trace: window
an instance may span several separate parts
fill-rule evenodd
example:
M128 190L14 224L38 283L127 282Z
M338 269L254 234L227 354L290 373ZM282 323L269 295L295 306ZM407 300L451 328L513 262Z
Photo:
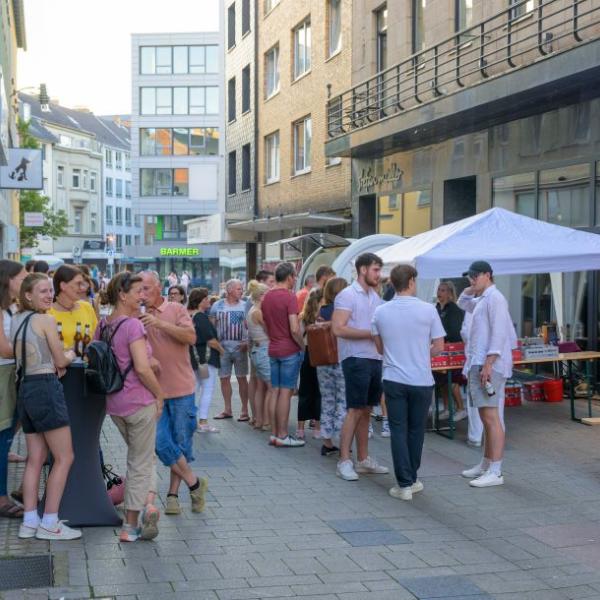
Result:
M122 168L122 152L118 151L115 151L115 168L119 170L123 169Z
M236 101L235 76L228 81L228 121L231 122L235 120L236 116Z
M141 196L188 196L188 169L140 169L140 182Z
M509 6L513 7L510 12L510 19L517 19L533 11L534 7L534 0L509 0Z
M105 214L106 224L108 225L112 225L113 223L113 207L109 205L108 204L105 208Z
M231 151L228 156L228 194L231 195L236 193L236 151Z
M412 37L413 41L412 48L412 52L415 53L419 52L424 49L425 45L424 30L424 10L427 0L413 0L412 7L413 8L412 15L413 19L412 26Z
M59 137L59 143L61 146L70 147L73 145L73 139L69 136L65 136L67 135L60 134Z
M280 76L279 73L279 45L276 45L269 50L265 55L265 74L266 78L265 85L265 97L268 98L279 91Z
M312 131L312 126L311 117L307 117L302 120L295 123L293 127L294 139L294 174L300 174L309 171L311 166L311 153Z
M58 166L57 169L57 186L60 187L64 187L64 167L62 166Z
M280 0L265 0L265 14L268 14L273 8L279 4Z
M250 65L247 65L242 71L242 114L250 111L251 85L250 76Z
M91 213L90 218L90 232L92 233L96 233L97 229L97 214L95 213Z
M156 74L170 74L172 71L172 47L156 47Z
M341 0L328 0L328 56L330 57L340 51L341 47L341 9L342 11Z
M456 0L455 17L455 31L461 31L470 27L473 23L473 0Z
M206 54L205 65L205 71L208 73L218 73L219 69L218 45L210 45L205 47Z
M167 87L147 88L141 88L140 101L141 115L174 114L178 115L193 114L218 114L219 109L218 102L218 87L213 86L205 87L179 87L171 88Z
M115 192L115 196L120 198L123 197L123 180L119 179L115 179L116 185Z
M250 144L245 144L247 145L242 146L242 191L251 189L251 148Z
M206 51L204 46L193 46L189 48L189 69L190 73L206 73Z
M134 217L134 226L136 227L140 227L141 225L141 221L140 216L139 214L135 214Z
M91 173L90 171L90 191L95 192L96 192L97 188L96 186L97 180L97 173L92 171Z
M235 46L235 1L228 7L228 38L227 42L228 46L228 50Z
M387 7L384 7L375 12L375 17L377 33L376 71L379 72L385 70L387 66Z
M73 230L75 234L81 234L82 232L83 210L76 208L74 211Z
M126 226L131 226L131 208L125 208L125 222Z
M72 186L70 187L77 189L81 187L81 169L76 168L78 169L73 169L72 174Z
M105 149L105 157L106 165L108 168L112 168L113 162L112 157L113 155L112 150L108 149Z
M304 22L294 30L294 79L298 78L310 70L311 66L311 28L310 21L308 20Z
M88 189L88 176L89 174L87 170L83 170L82 179L82 189Z
M116 237L116 247L117 251L121 251L122 249L122 242L123 238L122 234L117 234Z
M130 246L131 244L131 239L132 239L131 235L125 235L125 244L126 246Z
M243 36L250 31L250 22L251 18L250 17L251 13L250 0L242 0L242 36Z
M267 184L276 182L280 180L279 130L265 137L265 148L266 182Z
M106 196L112 197L113 195L113 179L110 177L106 177L105 182L105 187L106 191L105 192Z
M126 152L124 155L124 160L125 170L126 172L130 172L131 170L131 159L130 154Z
M125 197L129 199L130 197L131 199L131 181L125 181Z
M173 74L188 74L188 46L174 46L173 49Z
M219 128L140 128L140 152L141 156L205 155L217 156L219 149Z
M117 226L123 224L122 211L122 207L118 206L116 208L116 224Z
M140 47L140 74L154 74L156 69L155 54L155 49L152 47Z
M135 246L140 245L141 237L140 235L135 235L134 238L134 244L137 245Z

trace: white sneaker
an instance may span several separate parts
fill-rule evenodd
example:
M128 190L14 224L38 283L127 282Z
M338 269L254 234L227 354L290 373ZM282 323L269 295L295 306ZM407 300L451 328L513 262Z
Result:
M462 420L466 418L467 416L467 414L465 410L458 410L454 415L454 421L457 422Z
M373 427L372 423L369 423L369 425L368 438L371 439L373 435Z
M19 529L18 536L21 539L25 539L34 538L36 535L37 527L32 527L28 526L21 522Z
M67 526L64 521L58 521L54 529L46 529L41 523L38 527L35 536L37 539L52 540L71 540L78 539L82 536L82 532L79 530L73 529Z
M336 475L346 481L355 481L359 479L359 477L355 470L351 460L344 460L337 463Z
M382 438L388 438L392 435L391 434L389 426L389 422L387 419L383 421L381 435Z
M360 473L381 474L385 474L389 473L389 469L385 466L379 465L375 459L369 456L362 461L357 461L354 468L355 468L356 473Z
M503 476L493 473L489 469L487 471L477 478L469 482L470 486L479 488L496 486L504 484Z
M412 493L413 494L418 493L424 489L424 487L423 483L419 480L418 479L415 483L414 482L410 488Z
M412 490L412 486L404 487L395 486L389 489L389 495L397 499L404 500L412 500L412 496L413 494Z
M473 479L478 477L482 475L487 471L482 466L480 462L479 464L469 469L462 471L462 476L466 478Z
M449 411L447 410L443 410L439 412L438 419L441 420L447 420L449 417Z
M468 446L478 448L482 446L482 442L480 441L476 441L469 439L467 439L466 443Z
M276 436L271 434L269 437L269 441L268 444L272 446L275 446L275 440L277 439Z
M305 445L305 441L298 439L293 436L288 435L284 438L280 438L276 437L274 440L273 445L277 447L301 447Z

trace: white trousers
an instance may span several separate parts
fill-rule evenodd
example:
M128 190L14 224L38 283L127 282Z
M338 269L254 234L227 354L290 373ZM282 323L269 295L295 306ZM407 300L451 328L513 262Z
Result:
M468 424L468 438L471 442L480 443L482 442L484 429L483 424L480 417L478 408L470 406L467 399L465 399L465 404L467 408ZM504 416L504 397L502 397L499 402L498 412L503 429L505 429Z
M196 379L195 392L195 402L198 409L198 419L207 420L217 377L218 369L212 365L208 365L209 378L203 379L199 377L198 371L194 371Z

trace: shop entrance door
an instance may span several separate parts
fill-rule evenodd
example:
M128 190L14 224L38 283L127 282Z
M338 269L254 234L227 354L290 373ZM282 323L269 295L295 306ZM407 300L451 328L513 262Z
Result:
M377 228L377 217L376 194L370 194L368 195L359 196L358 217L358 233L360 238L378 233Z
M462 178L452 179L444 181L444 209L443 220L444 224L448 224L476 214L476 193L477 189L476 176L471 176Z

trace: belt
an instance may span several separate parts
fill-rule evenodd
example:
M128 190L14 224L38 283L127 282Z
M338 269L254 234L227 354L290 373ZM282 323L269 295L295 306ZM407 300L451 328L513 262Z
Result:
M267 340L260 342L261 341L256 341L252 343L253 347L260 347L266 345L268 345L268 340Z

